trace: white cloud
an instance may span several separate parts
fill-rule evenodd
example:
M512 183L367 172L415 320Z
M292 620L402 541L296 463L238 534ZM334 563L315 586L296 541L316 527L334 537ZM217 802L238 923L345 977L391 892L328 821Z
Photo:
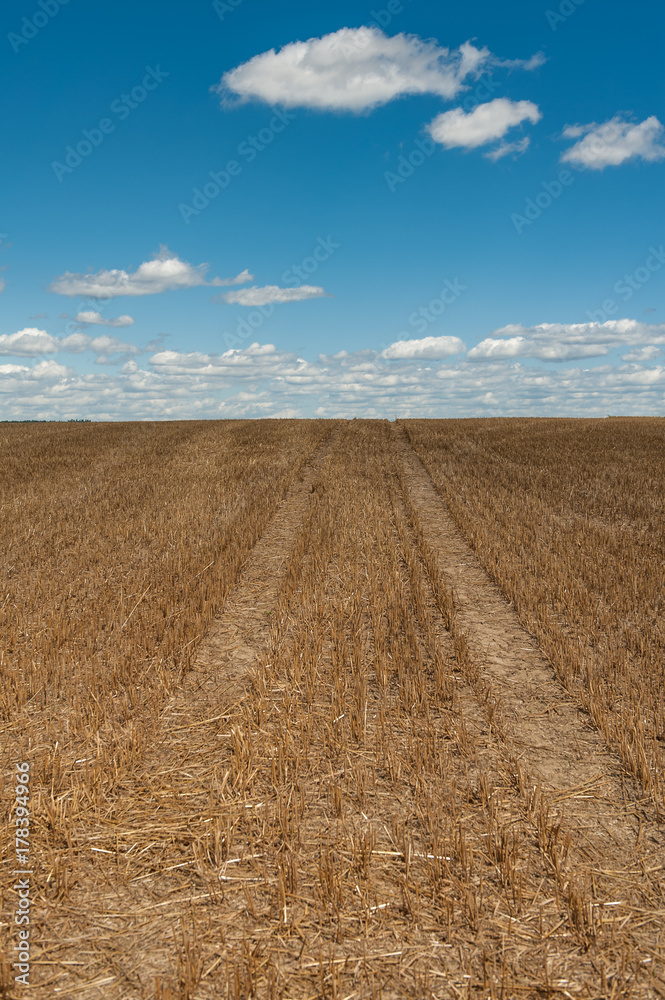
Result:
M77 354L89 350L101 355L118 354L136 354L140 351L135 345L123 342L114 337L106 335L95 337L80 333L71 335L58 342L59 350Z
M260 306L277 303L287 303L321 297L327 297L328 293L322 287L316 286L304 285L294 288L282 288L278 286L270 285L261 287L255 286L235 292L224 293L218 298L228 303L249 306Z
M545 361L562 361L604 356L616 347L665 344L665 324L651 325L634 320L624 319L578 324L542 324L527 328L520 325L509 325L494 332L494 336L485 339L467 353L469 361L480 361L522 358L534 358Z
M0 355L35 357L45 354L54 354L59 352L78 353L90 350L98 354L135 354L140 353L138 348L131 344L122 342L115 337L105 336L93 337L82 333L74 334L61 339L52 336L45 331L34 328L27 328L11 335L0 335Z
M309 362L267 344L257 343L219 355L191 352L161 351L150 359L150 370L142 370L134 359L127 362L119 372L106 372L103 368L81 374L50 361L33 365L0 365L0 417L58 419L86 416L102 420L291 416L438 417L496 415L548 415L665 414L665 366L635 363L557 368L532 363L527 367L515 361L454 361L408 358L385 359L375 351L341 352ZM517 326L505 336L524 336L527 331ZM631 329L627 327L615 336L630 336ZM632 327L635 337L648 334Z
M33 360L0 366L0 418L64 419L85 416L102 420L302 416L388 416L601 415L608 413L665 413L665 369L660 348L665 344L665 325L625 319L602 323L509 325L495 331L463 358L464 345L458 337L432 337L397 341L380 352L372 350L343 351L311 361L259 341L220 354L162 349L161 344L141 369L138 349L107 334L96 338L82 332L60 340L34 328L11 335L11 354L20 349ZM97 366L94 372L78 372L53 360L37 360L38 347L75 354L93 350ZM602 363L589 368L541 363L602 356L617 348L625 351L622 362ZM106 370L114 358L123 366L118 371ZM532 359L525 367L519 359Z
M501 158L512 153L520 155L524 153L528 148L530 144L530 138L526 136L519 140L514 142L502 142L494 149L482 154L487 158L495 162Z
M448 336L433 337L431 336L417 340L397 341L381 352L381 357L385 359L442 359L452 355L463 353L465 349L465 345L458 337Z
M174 255L163 246L153 260L140 264L136 272L130 273L123 270L103 270L96 273L86 274L66 272L53 281L49 290L58 294L72 297L77 296L100 299L109 299L119 296L140 296L161 293L170 290L182 289L206 285L219 286L223 279L216 278L210 282L206 281L207 264L193 266Z
M547 58L543 52L538 52L528 60L515 59L511 60L504 60L494 59L493 64L499 67L513 69L522 69L528 71L534 70L545 64Z
M540 342L521 336L517 336L503 339L486 338L468 353L469 360L486 360L509 359L521 357L537 358L548 361L558 361L588 358L607 353L607 348L594 345L572 344L561 342L552 342L548 343Z
M158 352L150 357L150 364L157 368L163 368L176 369L182 372L198 371L204 369L225 373L245 362L251 362L258 358L279 358L281 362L286 356L283 352L278 354L275 346L271 344L262 344L255 342L242 349L232 349L220 354L207 354L200 352L191 352L183 353L171 350Z
M271 344L261 344L258 342L254 342L242 349L230 349L221 356L225 359L231 359L235 357L263 357L276 354L276 347ZM297 360L302 361L302 359Z
M88 325L102 325L110 327L126 327L134 324L134 320L130 315L125 315L115 318L104 319L98 311L84 311L78 313L75 318L76 322Z
M0 294L4 291L6 287L6 283L4 278L0 278Z
M433 94L452 100L462 90L468 77L475 77L488 65L502 65L486 48L478 49L468 40L457 49L442 48L437 42L402 33L389 37L376 27L343 28L322 37L287 44L279 51L272 49L225 73L219 85L213 89L222 94L233 94L245 100L254 98L289 107L302 106L322 110L365 111L385 104L402 95ZM542 60L516 61L509 63L533 70Z
M0 375L15 375L19 373L29 373L30 368L26 366L22 366L11 364L0 365Z
M479 105L468 113L459 107L439 115L427 127L432 138L447 148L458 147L472 149L496 140L502 138L509 129L525 121L538 122L542 116L538 106L527 100L514 102L504 98L497 98L490 102Z
M207 354L197 351L184 353L170 350L158 352L150 357L149 362L155 371L164 375L193 375L219 379L225 382L230 378L256 378L293 375L298 372L302 373L309 363L298 360L290 353L278 351L274 345L255 342L241 349L232 349L220 354Z
M219 286L229 286L233 285L244 284L254 279L254 276L247 268L233 278L225 279L218 279L215 283Z
M59 342L59 348L71 353L82 353L90 348L93 338L89 336L91 335L80 333L70 335Z
M28 357L57 352L59 348L58 341L45 331L35 328L27 328L12 334L0 335L0 355L24 356Z
M54 380L61 380L74 375L73 370L62 365L52 360L42 360L29 369L29 374L32 379L45 380L53 381Z
M662 353L661 347L654 345L650 345L643 347L637 347L621 357L623 361L641 364L647 363L653 361L658 355Z
M602 169L607 166L616 166L637 158L647 161L657 161L665 158L665 146L662 142L664 128L657 117L651 116L638 124L623 119L620 115L616 115L609 121L601 124L593 123L582 125L567 126L562 133L565 138L580 139L561 156L561 161L575 163L593 169Z

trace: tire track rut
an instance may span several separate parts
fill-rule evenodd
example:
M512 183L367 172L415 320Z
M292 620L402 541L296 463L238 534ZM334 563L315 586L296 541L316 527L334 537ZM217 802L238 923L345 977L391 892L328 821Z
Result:
M519 622L515 611L490 579L457 526L401 427L394 432L395 451L425 538L436 554L439 574L455 597L457 626L466 639L472 659L479 668L484 682L489 682L498 705L498 723L511 756L555 804L565 803L566 825L573 830L579 852L588 854L585 869L622 871L640 865L648 884L647 870L661 871L665 838L653 806L623 770L619 757L609 749L604 739L561 686L551 665Z
M273 610L282 578L299 529L311 504L311 498L325 463L339 438L340 431L336 431L319 447L303 468L299 480L292 486L261 537L252 548L235 587L199 649L197 660L176 697L166 709L162 717L162 725L167 742L169 725L182 726L185 721L196 722L214 715L221 702L230 704L242 698L252 668L268 638L271 626L270 615Z

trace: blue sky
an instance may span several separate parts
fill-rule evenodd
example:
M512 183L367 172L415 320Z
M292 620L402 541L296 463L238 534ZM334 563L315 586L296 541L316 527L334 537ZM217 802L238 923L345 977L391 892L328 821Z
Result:
M0 217L0 418L160 419L283 416L435 416L665 414L665 116L661 45L665 16L655 3L628 8L612 0L433 5L419 0L304 2L260 0L193 0L186 5L126 2L92 6L77 0L7 0L0 15L3 184Z

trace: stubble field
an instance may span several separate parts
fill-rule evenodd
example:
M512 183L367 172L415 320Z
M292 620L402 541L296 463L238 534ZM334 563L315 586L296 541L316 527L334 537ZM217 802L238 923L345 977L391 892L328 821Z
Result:
M298 421L87 425L0 425L2 544L0 572L0 747L2 762L2 995L130 1000L437 998L655 998L665 996L665 700L665 420ZM30 763L30 988L14 983L15 771L19 762Z

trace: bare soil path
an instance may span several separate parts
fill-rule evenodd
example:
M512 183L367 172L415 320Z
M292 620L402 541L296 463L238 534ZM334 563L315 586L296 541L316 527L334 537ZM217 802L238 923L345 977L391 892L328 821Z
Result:
M298 531L311 504L312 496L326 461L338 438L338 433L330 436L318 449L303 469L298 481L293 485L263 534L254 546L242 570L237 584L200 648L197 661L178 694L165 711L162 720L162 729L166 734L171 724L183 725L185 719L198 723L213 715L220 702L227 704L242 696L252 669L269 635L272 615L281 579Z
M523 772L518 779L540 789L548 809L564 808L566 829L572 833L571 859L575 859L576 877L597 876L598 884L616 900L641 913L640 921L662 927L665 856L665 828L648 797L625 772L618 755L609 748L601 735L564 689L534 640L522 627L515 612L481 566L401 428L394 428L395 447L407 492L423 534L436 557L437 569L445 585L455 593L456 629L464 637L479 675L477 689L483 691L483 703L492 705L493 728L502 736L509 761Z

